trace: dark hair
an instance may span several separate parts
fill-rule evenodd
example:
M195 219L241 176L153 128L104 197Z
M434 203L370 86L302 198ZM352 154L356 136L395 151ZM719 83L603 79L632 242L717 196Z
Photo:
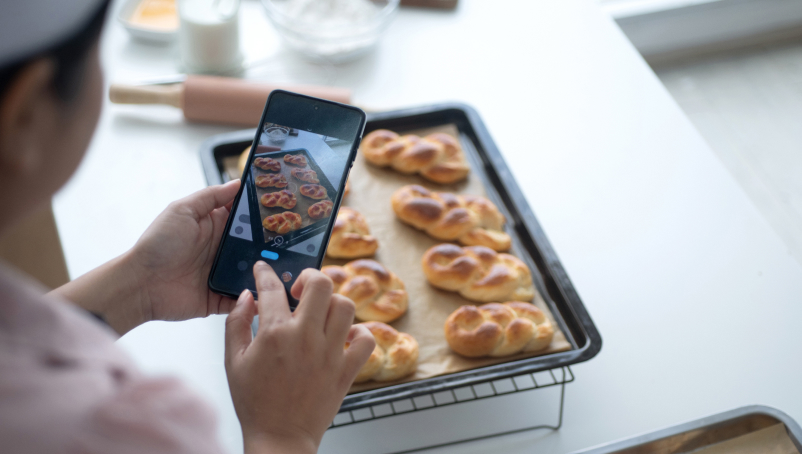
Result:
M56 67L53 82L53 90L62 101L70 103L80 91L85 73L86 63L90 50L99 38L104 22L110 0L104 0L86 24L74 34L52 47L11 63L0 68L0 99L4 96L10 85L17 75L24 67L35 59L44 57L53 59Z

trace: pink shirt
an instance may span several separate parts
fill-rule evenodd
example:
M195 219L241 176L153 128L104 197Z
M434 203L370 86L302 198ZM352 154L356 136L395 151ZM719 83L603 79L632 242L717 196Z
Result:
M0 263L0 451L11 453L135 453L170 454L176 453L209 454L222 452L215 437L216 425L213 412L177 380L167 378L155 379L143 376L120 349L113 344L117 334L70 303L44 296L44 291L19 274Z

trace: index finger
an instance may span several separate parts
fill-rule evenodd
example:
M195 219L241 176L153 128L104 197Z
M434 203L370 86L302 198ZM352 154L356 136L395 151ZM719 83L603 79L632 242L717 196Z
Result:
M194 193L180 200L179 204L188 207L196 218L201 218L211 213L214 209L222 207L233 201L240 187L240 180L233 180L221 185L210 186Z
M259 322L260 328L271 323L282 322L290 318L291 314L284 285L271 267L266 263L262 261L257 261L253 268L258 298L257 304L259 311Z

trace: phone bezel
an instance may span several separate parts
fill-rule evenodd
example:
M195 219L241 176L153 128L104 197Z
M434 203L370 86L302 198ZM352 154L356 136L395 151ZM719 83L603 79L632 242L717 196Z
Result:
M286 96L308 102L322 103L339 108L348 110L358 114L359 118L358 132L350 150L338 189L334 205L315 264L315 269L320 269L330 238L333 226L342 201L344 188L363 136L366 123L366 113L357 107L332 101L309 96L284 90L273 90L268 97L257 127L247 162L251 164L262 132L262 126L265 122L271 102L275 97ZM235 299L239 297L239 293L234 293L227 290L215 287L212 279L218 267L221 254L226 242L236 212L236 208L239 204L244 191L246 176L250 169L247 164L240 178L241 185L235 197L221 238L215 256L207 281L208 288L215 293ZM242 273L252 273L252 269L247 269Z

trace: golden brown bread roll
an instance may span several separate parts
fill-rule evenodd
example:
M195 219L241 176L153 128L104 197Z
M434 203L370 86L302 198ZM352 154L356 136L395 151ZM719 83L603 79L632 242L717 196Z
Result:
M306 157L302 155L296 155L287 154L283 157L285 163L292 165L303 167L307 165Z
M269 187L284 188L288 186L288 183L285 176L282 174L260 174L255 177L255 184L257 187L264 188Z
M470 171L469 167L458 141L450 135L443 133L435 133L422 138L415 135L400 136L392 131L384 130L375 130L364 137L361 146L361 150L367 160L375 165L382 166L390 166L399 171L406 174L419 173L425 178L438 183L452 183L466 178Z
M264 228L282 235L294 230L300 229L303 220L299 214L288 211L281 213L269 216L264 219L262 224Z
M274 159L267 157L256 157L253 161L253 165L258 168L265 171L272 171L277 172L281 170L281 166L280 162Z
M447 318L444 327L445 337L451 349L463 356L472 357L492 356L496 357L512 355L516 353L542 350L550 344L554 334L552 326L542 311L532 304L516 301L501 303L490 303L478 307L468 305L460 307Z
M312 183L316 184L319 183L319 178L318 180L317 174L314 170L308 169L295 168L291 170L291 175L296 178L307 183Z
M422 259L423 270L430 284L441 289L458 292L464 297L472 301L487 302L509 300L530 301L534 296L534 288L530 271L521 260L509 254L496 252L484 246L461 247L451 244L439 244L427 250Z
M376 238L370 235L370 231L366 220L362 214L352 208L346 207L341 207L337 215L331 234L326 255L333 258L351 258L368 257L374 255L378 247L378 242Z
M291 209L295 207L297 203L297 200L295 196L291 191L285 189L280 191L264 194L260 199L260 203L264 206L270 208L278 206L287 209Z
M325 187L321 185L317 184L305 184L300 187L299 192L304 196L314 199L323 199L327 197L327 191Z
M310 218L317 220L322 218L329 217L333 209L333 202L329 200L323 200L325 201L318 202L312 205L308 208L307 212Z
M370 380L381 381L390 381L399 379L412 373L416 370L419 353L419 347L417 342L411 335L399 332L390 326L380 322L366 322L362 324L367 327L373 335L376 342L374 350L366 363L360 370L354 382L359 383Z
M408 185L397 190L391 198L392 206L398 218L440 240L456 240L465 245L476 245L485 246L498 251L507 251L511 245L511 237L502 230L506 219L493 203L483 197L430 191L420 185Z
M350 298L355 304L356 308L355 316L359 319L365 321L371 321L390 322L398 318L406 312L408 305L408 296L403 283L396 275L374 260L366 259L359 259L342 266L331 265L322 267L321 271L333 280L334 286L334 292Z

